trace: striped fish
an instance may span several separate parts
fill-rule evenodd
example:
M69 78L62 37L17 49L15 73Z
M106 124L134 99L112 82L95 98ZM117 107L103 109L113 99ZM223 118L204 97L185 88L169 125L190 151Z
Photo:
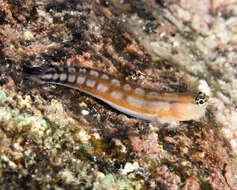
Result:
M24 72L27 77L42 84L46 83L59 85L75 89L101 100L121 112L131 116L150 121L157 120L161 122L168 122L192 120L197 120L205 114L207 97L204 93L193 94L187 93L162 93L153 89L145 88L140 87L140 86L123 80L94 69L82 67L74 67L70 66L66 67L62 66L46 65L42 65L44 66L31 68L27 67L24 68Z

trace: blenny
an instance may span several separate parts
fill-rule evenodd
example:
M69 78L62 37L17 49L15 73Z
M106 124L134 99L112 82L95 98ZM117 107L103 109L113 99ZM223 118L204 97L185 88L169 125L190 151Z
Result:
M197 120L205 114L207 97L204 93L190 94L192 93L176 93L160 92L153 89L143 88L135 84L128 82L94 69L84 67L80 67L48 65L44 65L40 67L25 67L24 71L27 77L43 84L46 83L54 84L76 89L101 100L121 112L131 116L150 121L157 120L161 122L168 122L192 120Z

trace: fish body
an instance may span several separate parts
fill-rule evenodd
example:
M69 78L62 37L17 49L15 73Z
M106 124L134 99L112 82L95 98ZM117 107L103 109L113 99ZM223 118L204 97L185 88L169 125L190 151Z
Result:
M207 97L202 93L195 95L188 93L162 93L153 89L143 88L138 85L128 82L105 73L91 68L81 67L68 67L48 65L44 65L44 66L32 68L25 68L24 70L28 78L41 83L47 83L59 85L75 89L85 93L103 101L115 109L121 112L131 116L150 121L157 120L161 122L170 122L192 120L197 120L205 114Z

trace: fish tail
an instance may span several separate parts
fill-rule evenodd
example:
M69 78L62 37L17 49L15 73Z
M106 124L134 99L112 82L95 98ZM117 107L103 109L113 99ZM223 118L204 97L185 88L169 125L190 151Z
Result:
M50 64L47 64L43 65L39 67L33 67L25 66L24 64L23 69L23 74L24 78L32 80L42 84L43 84L47 81L42 80L42 79L41 75L42 76L48 73L55 73L56 71L56 70L55 66L54 66Z
M23 73L25 74L34 75L38 75L45 74L49 72L55 71L55 67L53 65L49 64L44 64L46 65L43 65L39 67L29 67L24 65L23 68Z

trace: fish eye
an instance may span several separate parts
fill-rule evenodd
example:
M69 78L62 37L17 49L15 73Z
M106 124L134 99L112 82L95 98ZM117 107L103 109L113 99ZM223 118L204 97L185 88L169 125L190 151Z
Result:
M201 92L199 92L196 97L195 99L195 103L199 105L202 105L206 103L208 99L208 97L205 93Z

